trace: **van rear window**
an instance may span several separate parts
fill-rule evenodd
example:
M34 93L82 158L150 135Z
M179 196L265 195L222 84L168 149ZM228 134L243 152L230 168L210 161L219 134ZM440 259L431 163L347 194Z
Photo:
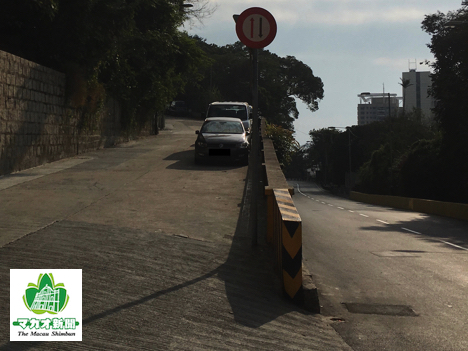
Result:
M247 114L246 107L242 105L211 105L209 108L207 117L230 117L239 118L242 120L247 120L248 118Z

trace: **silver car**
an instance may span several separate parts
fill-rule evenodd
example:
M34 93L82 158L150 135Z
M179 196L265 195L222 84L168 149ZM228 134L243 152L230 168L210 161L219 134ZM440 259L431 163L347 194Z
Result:
M241 120L237 118L223 117L213 117L205 119L200 131L195 131L198 136L195 145L195 163L206 160L223 160L238 161L247 163L249 151L248 133L246 131Z

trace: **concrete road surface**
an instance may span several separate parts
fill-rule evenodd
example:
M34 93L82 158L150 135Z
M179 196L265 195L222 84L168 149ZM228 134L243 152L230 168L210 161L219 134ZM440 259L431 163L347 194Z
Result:
M247 229L250 186L246 183L247 167L228 165L195 165L193 144L201 121L171 117L167 122L167 129L157 136L127 143L114 148L100 150L0 178L0 340L0 350L351 350L321 315L312 315L285 302L279 295L267 249L263 246L252 249ZM68 268L83 269L83 342L9 342L9 281L11 268L21 269L36 268L43 269Z

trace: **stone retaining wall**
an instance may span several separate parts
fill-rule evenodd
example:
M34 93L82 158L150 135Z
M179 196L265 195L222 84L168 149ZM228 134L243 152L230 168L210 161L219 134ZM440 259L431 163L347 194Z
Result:
M104 107L93 117L92 130L80 128L79 123L83 116L80 110L70 108L66 103L65 89L66 79L65 74L61 73L8 53L0 51L0 175L3 175L99 148L109 146L122 141L120 123L121 114L119 104L112 99L108 99Z

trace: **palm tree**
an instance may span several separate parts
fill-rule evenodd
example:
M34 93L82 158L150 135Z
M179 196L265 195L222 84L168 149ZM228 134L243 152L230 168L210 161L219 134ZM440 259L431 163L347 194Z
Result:
M401 82L398 84L402 86L403 90L403 116L405 115L405 111L406 93L406 88L413 85L414 84L411 84L409 79L400 78Z

